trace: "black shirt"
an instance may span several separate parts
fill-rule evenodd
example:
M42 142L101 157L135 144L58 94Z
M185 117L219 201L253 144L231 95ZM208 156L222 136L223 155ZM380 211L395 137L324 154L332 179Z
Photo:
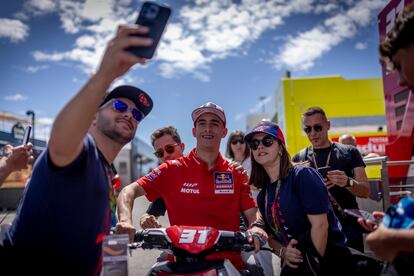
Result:
M314 160L313 155L317 163L317 167L330 166L332 170L339 170L344 171L347 176L352 177L354 176L353 169L357 167L365 167L361 154L354 146L340 144L333 141L328 148L318 149L313 149L313 147L309 147L294 155L293 161L297 162L309 160L311 163L311 167L316 167L313 161ZM359 208L355 197L347 188L334 185L329 191L334 198L338 202L342 209L348 209ZM326 163L329 153L331 153L329 164Z

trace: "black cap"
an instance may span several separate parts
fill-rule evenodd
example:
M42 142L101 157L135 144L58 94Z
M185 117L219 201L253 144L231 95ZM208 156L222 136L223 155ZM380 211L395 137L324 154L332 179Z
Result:
M115 88L110 92L106 95L103 101L100 105L101 106L108 102L110 100L114 98L126 98L132 101L141 112L146 116L149 114L153 107L153 102L151 98L147 93L140 89L133 86L126 85L122 85Z

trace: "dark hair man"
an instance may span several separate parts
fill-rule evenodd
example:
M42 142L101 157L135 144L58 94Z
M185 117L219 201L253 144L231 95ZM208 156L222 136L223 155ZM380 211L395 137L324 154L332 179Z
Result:
M168 160L174 160L182 157L185 146L182 142L179 134L176 128L172 126L156 129L151 135L151 142L155 150L154 155L159 159L159 163L161 164ZM150 228L157 228L162 226L157 219L160 216L164 216L165 214L166 208L164 200L160 197L150 204L146 212L140 218L140 225L143 229Z
M414 27L414 5L412 4L407 6L401 16L397 20L393 29L388 34L380 46L380 53L383 61L391 65L391 68L397 71L399 75L399 84L402 86L408 86L413 92L414 88L414 37L413 33Z
M333 207L337 206L336 211L343 209L353 209L358 208L358 204L356 200L356 196L366 198L369 194L369 186L367 177L365 171L365 165L359 152L355 147L341 144L330 141L328 134L330 127L330 122L327 118L323 109L319 107L311 107L305 111L302 118L304 130L308 138L312 145L302 150L293 157L293 162L307 161L311 167L317 168L329 167L326 175L323 175L326 185L335 201ZM341 212L336 213L342 225L350 247L363 251L364 250L363 243L362 229L355 219L351 217L340 216Z
M411 97L413 96L412 92L414 88L414 3L404 9L400 17L398 18L394 27L387 35L384 41L380 46L380 52L383 59L391 62L394 68L398 71L400 78L400 85L409 87L411 90ZM367 235L366 241L372 251L383 260L388 261L395 261L399 255L405 254L403 261L410 264L413 264L414 242L414 229L393 229L385 227L381 225L373 232ZM373 224L368 222L370 231L374 230ZM404 269L399 273L409 273L410 270ZM385 215L382 213L376 214L381 218ZM398 269L398 261L393 263Z
M257 208L254 200L250 194L250 189L247 183L247 176L229 167L229 162L224 159L219 152L221 140L227 135L226 120L224 110L216 104L209 102L196 109L192 112L192 118L194 125L192 132L197 141L196 146L187 156L178 159L165 162L148 174L127 186L122 190L118 198L118 208L119 222L117 226L117 232L128 233L132 239L135 232L135 228L132 223L132 209L135 198L145 195L151 201L161 197L165 200L171 225L209 226L222 230L239 231L239 213L243 212L251 225L256 219ZM266 233L254 225L249 231L267 239ZM258 238L254 237L256 251L260 247Z
M115 202L111 180L112 175L111 164L123 146L134 138L139 122L151 111L153 104L151 99L143 90L130 86L120 86L105 94L113 80L127 72L135 63L145 64L145 59L139 58L125 50L128 46L144 47L152 45L152 40L138 36L148 32L148 28L137 26L120 26L116 36L109 42L99 67L86 84L60 112L55 120L47 149L37 160L15 219L4 242L7 250L1 259L3 264L8 264L4 257L9 257L13 265L17 259L23 266L13 266L13 274L27 275L16 271L28 269L32 275L38 270L41 275L57 274L74 275L99 275L101 268L101 250L103 237L109 234L110 223L115 214Z

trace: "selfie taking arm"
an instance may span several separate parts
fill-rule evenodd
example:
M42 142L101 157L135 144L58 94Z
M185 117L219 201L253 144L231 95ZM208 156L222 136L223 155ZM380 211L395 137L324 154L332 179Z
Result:
M152 42L150 39L130 35L137 34L144 34L148 32L147 28L136 26L120 26L115 37L108 44L100 65L95 73L86 84L66 105L59 113L53 125L48 147L51 160L57 166L64 166L69 164L78 156L82 149L82 140L86 134L94 118L96 111L112 81L126 72L134 65L138 63L143 64L145 59L139 58L124 50L132 46L150 46Z

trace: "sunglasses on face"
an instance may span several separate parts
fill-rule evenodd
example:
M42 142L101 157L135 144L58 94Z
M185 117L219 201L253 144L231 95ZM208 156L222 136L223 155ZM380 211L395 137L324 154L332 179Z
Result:
M130 107L124 102L120 100L115 100L117 99L113 100L113 109L116 111L121 113L131 110L132 116L137 122L139 122L143 119L144 115L136 108Z
M249 142L249 145L252 150L257 150L261 142L264 145L262 146L268 147L272 146L272 145L274 142L274 138L270 136L265 136L264 138L260 140L258 139L254 139Z
M318 124L316 124L312 126L307 126L303 129L306 134L310 134L312 130L312 128L313 128L315 132L321 132L323 128L323 126Z
M245 142L243 139L235 139L231 141L232 146L233 145L237 145L235 144L239 143L243 145Z
M169 154L170 154L174 153L175 149L175 146L179 145L179 143L175 143L177 144L172 144L164 146L164 149L162 149L162 148L154 152L154 155L158 158L163 158L164 154L164 151L168 153Z

